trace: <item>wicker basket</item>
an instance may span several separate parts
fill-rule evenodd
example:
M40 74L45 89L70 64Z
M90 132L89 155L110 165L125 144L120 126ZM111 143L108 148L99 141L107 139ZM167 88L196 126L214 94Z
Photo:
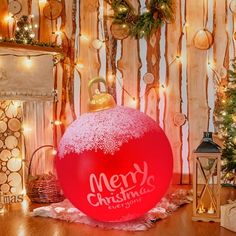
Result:
M33 176L31 175L31 171L32 163L36 153L40 150L44 148L53 148L53 146L51 145L43 145L36 149L33 153L30 160L28 172L27 190L27 194L31 201L37 203L52 203L59 202L65 199L63 195L58 181L56 176L50 173L49 174L45 174Z

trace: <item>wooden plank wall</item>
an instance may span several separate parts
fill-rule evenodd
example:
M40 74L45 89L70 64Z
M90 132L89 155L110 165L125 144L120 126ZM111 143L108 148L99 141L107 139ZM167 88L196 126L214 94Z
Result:
M234 55L235 47L233 37L236 15L229 11L230 0L209 0L197 1L175 0L176 10L175 22L164 26L166 30L160 30L154 35L146 40L145 50L142 46L143 42L130 38L116 42L112 36L109 29L111 22L104 17L104 27L100 27L101 17L101 1L97 0L77 1L69 1L61 0L63 7L63 14L56 20L51 22L43 16L44 1L32 0L22 1L23 10L17 17L23 14L35 14L34 23L40 24L36 35L40 41L61 42L65 55L65 59L56 69L56 84L58 88L60 101L56 107L55 118L63 121L64 125L60 131L63 132L68 124L77 116L87 111L87 102L88 98L87 87L88 80L99 74L101 68L105 68L106 72L103 76L118 75L115 81L111 82L109 89L114 94L115 88L117 97L122 96L119 100L121 104L139 109L141 106L140 101L144 98L143 111L158 122L162 116L163 127L171 143L174 157L174 177L173 182L185 184L191 182L192 161L192 152L200 142L203 132L212 127L213 113L210 109L214 95L214 89L209 88L209 80L217 75L224 78L229 65L229 61ZM207 50L196 49L193 44L193 38L197 31L211 24L214 36L214 43L211 49ZM10 30L5 21L8 1L0 0L0 36L8 36ZM105 35L108 40L104 45L107 52L105 56L92 46L93 39L97 39L101 35ZM147 85L143 82L143 68L154 76L153 82ZM160 78L160 65L162 59L166 65L166 79ZM131 2L137 11L143 10L140 7L145 5L145 1L133 0ZM209 60L216 73L210 74L208 66ZM109 7L104 3L103 13L109 12ZM52 33L56 30L62 30L62 34L56 35ZM160 43L164 39L166 48L160 48ZM73 89L75 84L80 87L79 91ZM164 103L160 104L161 96L164 96ZM101 29L105 29L104 34L100 34ZM162 86L159 81L165 81ZM79 103L79 108L73 105ZM52 22L55 28L52 30ZM74 97L80 101L74 101ZM186 122L180 120L186 118ZM209 15L214 16L209 19ZM165 58L160 57L165 54Z

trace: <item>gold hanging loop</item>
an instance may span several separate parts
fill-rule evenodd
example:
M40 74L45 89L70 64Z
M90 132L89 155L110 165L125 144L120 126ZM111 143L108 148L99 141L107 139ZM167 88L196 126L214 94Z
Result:
M92 79L91 79L88 84L89 100L88 108L90 112L94 112L108 109L112 108L116 106L116 103L113 97L107 92L107 88L105 79L101 77L96 77ZM93 94L92 90L92 86L96 83L100 83L99 82L103 83L105 86L106 90L105 92L101 92L99 89L98 93Z

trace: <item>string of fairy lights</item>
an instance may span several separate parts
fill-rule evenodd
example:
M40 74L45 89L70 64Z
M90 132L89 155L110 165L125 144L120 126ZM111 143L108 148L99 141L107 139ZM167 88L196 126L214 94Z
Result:
M139 96L138 97L131 94L122 84L122 78L117 77L110 72L108 72L107 81L111 84L117 81L120 87L124 93L128 95L133 103L141 99L149 93L150 89L157 89L157 91L162 90L162 92L164 92L168 89L165 84L157 85L149 86L149 87L145 92L145 93ZM187 28L188 30L189 24L185 21L182 26L182 30L179 37L177 51L176 55L172 61L166 65L169 67L176 62L180 64L182 64L182 60L181 49L182 39L186 34ZM207 60L206 64L207 68L213 72L214 76L213 78L217 86L218 85L219 85L221 78L215 67L215 63L213 62L214 61L209 59L209 56L207 56ZM208 13L207 9L208 1L204 0L204 4L203 25L203 29L198 32L201 34L206 34L205 30L207 23ZM99 50L104 44L105 41L97 39L96 39L95 43L96 42L98 46L97 48L93 40L92 44L93 46L95 45L94 49L95 48ZM78 60L76 67L79 71L83 69L86 69L83 63L82 64L82 60ZM88 35L80 35L81 42L82 41L90 42L90 39ZM123 8L119 10L122 11L127 10Z
M30 39L34 39L36 34L32 31L38 29L38 24L33 24L32 21L33 17L34 19L34 15L30 15L29 18L31 23L27 24L21 29L17 26L16 27L17 19L14 15L10 14L9 14L4 19L8 26L13 28L16 32L20 32L18 31L23 30L23 35L26 31ZM21 54L11 53L2 53L1 52L0 57L7 57L11 56L19 58L22 58L22 69L24 68L28 70L33 70L34 62L33 58L52 55L51 53L41 53L33 54L26 51L26 54L19 53ZM32 130L32 128L28 125L24 123L22 123L21 131L24 135L28 135ZM4 38L0 35L0 42L2 42L17 43L16 39L12 37L8 39ZM23 101L13 100L10 105L16 108L17 109L22 106ZM61 125L63 123L59 120L52 120L51 123L52 127ZM29 44L28 38L26 36L21 43L25 45ZM53 55L53 60L54 64L58 63L58 55ZM56 153L55 147L52 151L52 154L55 155ZM9 43L9 47L11 47L10 45ZM4 52L6 51L5 49Z
M133 102L135 102L147 95L152 88L157 89L158 92L161 89L164 93L168 89L165 84L149 86L149 89L145 91L145 93L137 97L131 94L122 84L122 79L115 76L112 72L108 72L107 81L111 84L117 81L121 88L123 92L129 96ZM101 24L101 38L92 39L88 34L79 34L78 36L82 47L84 43L85 44L91 44L94 49L99 50L105 46L106 39L103 27L102 19L99 19L99 24ZM182 26L182 30L179 37L177 50L176 51L176 55L171 62L166 65L169 67L176 63L182 64L182 60L181 49L182 38L185 36L189 26L188 22L184 22ZM220 83L221 77L217 71L215 67L215 62L207 57L207 61L206 66L212 71L214 75L214 79L217 85ZM80 71L86 69L82 59L78 57L75 63L75 67L77 71ZM203 28L206 28L208 14L207 7L207 0L204 0ZM30 59L34 56L25 55L25 65L29 68L32 64L32 60ZM4 18L11 25L15 19L13 15L10 14ZM57 30L53 33L59 37L62 37L63 33L62 30ZM42 6L47 3L47 0L39 0L39 5ZM38 24L30 25L30 28L38 28ZM33 19L35 15L30 15L31 19ZM124 11L123 6L120 10L121 12ZM35 34L32 34L32 37L35 37ZM1 42L1 36L0 39ZM24 29L27 30L29 29ZM91 66L93 65L88 65Z
M16 33L22 30L22 35L24 35L24 33L28 33L29 37L29 39L33 39L32 40L36 37L36 33L34 31L38 30L39 27L37 23L33 23L34 17L34 15L32 14L28 16L29 20L29 24L26 24L21 30L17 25L17 17L10 13L4 18L4 23L8 24L9 32L15 31ZM9 53L2 53L1 52L0 57L6 57L11 56L15 57L22 58L22 66L29 70L33 69L34 62L33 58L51 55L50 53L45 53L29 54L26 49L26 53L25 55L21 54ZM32 128L28 125L24 123L23 122L21 130L24 135L25 135L29 134L32 130ZM2 42L17 43L16 39L10 34L12 36L8 39L9 38L3 38L0 34L0 42ZM55 127L62 125L62 121L55 119L57 120L53 120L49 123L52 125L52 130ZM16 101L12 101L11 105L17 108L22 107L22 101L14 100ZM53 56L54 65L58 63L60 59L61 58L57 55L53 55ZM39 6L42 7L47 3L47 0L39 0ZM23 40L22 44L25 45L30 44L30 43L27 37L26 36ZM59 36L63 33L61 31L57 31L53 33L57 36ZM56 155L56 150L55 147L52 151L52 155ZM34 45L40 45L42 44L38 43Z

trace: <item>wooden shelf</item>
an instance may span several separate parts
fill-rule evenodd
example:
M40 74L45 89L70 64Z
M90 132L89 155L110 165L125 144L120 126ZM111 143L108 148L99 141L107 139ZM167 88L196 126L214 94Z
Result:
M10 53L15 54L23 55L34 54L32 55L47 54L52 55L63 54L62 50L60 48L54 47L39 46L35 45L19 44L12 42L0 42L0 54Z

